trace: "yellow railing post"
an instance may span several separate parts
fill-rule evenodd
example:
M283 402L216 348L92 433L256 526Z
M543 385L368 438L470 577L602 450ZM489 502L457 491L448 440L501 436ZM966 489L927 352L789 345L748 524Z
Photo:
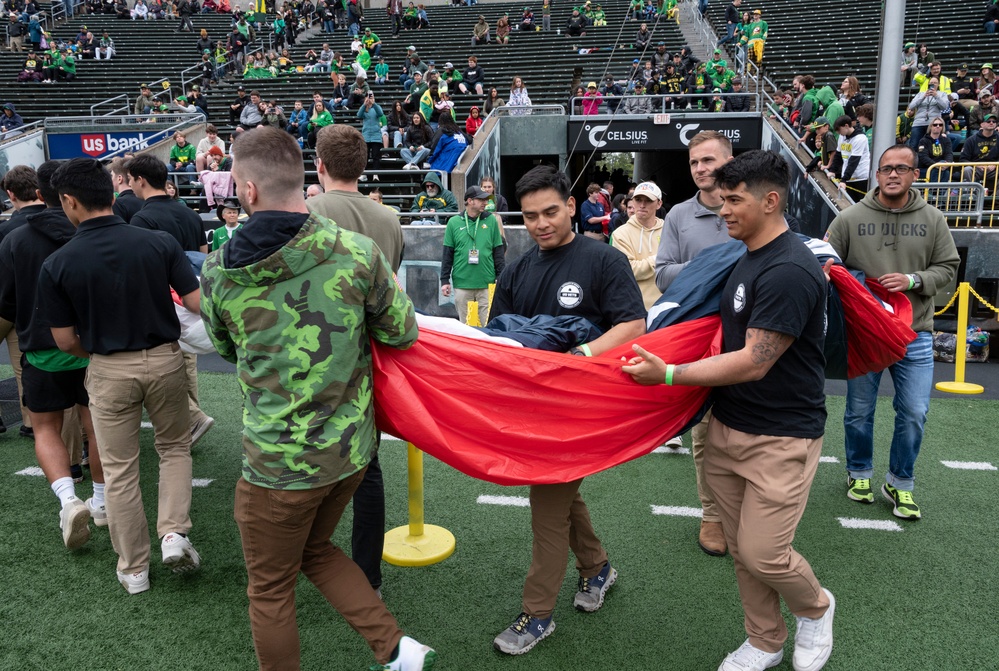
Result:
M935 386L937 390L950 393L969 395L982 393L985 389L980 385L964 382L967 353L967 337L969 302L969 293L970 285L966 282L961 282L958 287L958 318L955 348L955 380L938 382Z
M394 528L386 533L383 554L383 559L390 564L401 566L425 566L441 562L454 552L456 544L453 534L445 528L424 524L424 492L423 453L411 443L407 443L409 525Z

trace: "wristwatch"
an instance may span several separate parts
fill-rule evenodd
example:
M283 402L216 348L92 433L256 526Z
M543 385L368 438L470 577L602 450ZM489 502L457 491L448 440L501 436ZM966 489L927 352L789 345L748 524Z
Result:
M587 356L585 352L579 347L574 347L569 350L569 353L575 356Z

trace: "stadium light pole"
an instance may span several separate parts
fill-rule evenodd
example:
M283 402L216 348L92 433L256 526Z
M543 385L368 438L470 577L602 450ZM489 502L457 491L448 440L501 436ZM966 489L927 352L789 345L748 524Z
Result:
M876 88L876 105L874 125L873 145L871 149L871 166L876 166L881 154L890 147L895 145L895 129L899 105L901 78L901 57L904 35L904 25L906 4L906 0L884 0L883 4ZM875 170L871 169L869 180L870 188L876 183Z

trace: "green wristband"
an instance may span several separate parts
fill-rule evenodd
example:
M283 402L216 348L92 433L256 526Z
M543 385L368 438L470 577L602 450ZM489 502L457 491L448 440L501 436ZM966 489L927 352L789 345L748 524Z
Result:
M911 274L907 275L907 276L909 280L909 285L907 290L911 290L914 288L915 284L915 276Z
M675 364L667 364L665 374L665 383L668 387L673 385L673 377L675 369Z
M588 345L589 344L584 343L580 345L579 346L579 347L584 353L587 357L592 357L593 355Z

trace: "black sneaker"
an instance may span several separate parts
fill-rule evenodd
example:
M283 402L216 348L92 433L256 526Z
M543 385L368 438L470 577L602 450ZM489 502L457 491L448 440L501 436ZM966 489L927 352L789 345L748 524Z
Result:
M19 429L19 435L24 438L34 439L34 435L33 428L22 425ZM4 427L4 432L6 429Z

